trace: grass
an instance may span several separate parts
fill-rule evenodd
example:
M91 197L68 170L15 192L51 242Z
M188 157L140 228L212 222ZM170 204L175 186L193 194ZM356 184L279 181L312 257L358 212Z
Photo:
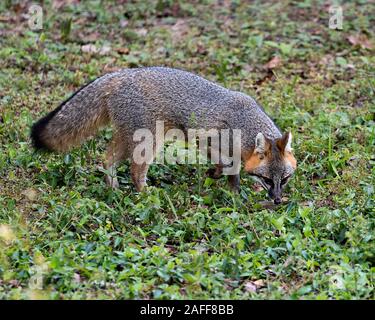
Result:
M374 162L374 89L375 85L373 40L375 17L372 4L358 0L343 4L343 30L328 29L329 15L327 1L165 1L120 3L96 1L84 2L45 1L43 29L35 32L29 29L25 15L30 2L7 0L0 5L0 299L209 299L374 299ZM258 190L246 175L242 174L240 196L230 193L224 179L212 180L204 176L208 166L152 166L149 175L153 187L145 193L136 193L130 181L127 162L121 166L119 172L121 188L115 191L108 189L98 168L102 164L106 142L111 138L110 129L66 155L33 153L28 136L31 124L90 79L119 68L164 64L189 70L228 87L254 96L283 130L290 129L294 135L294 148L299 167L286 192L287 201L274 209L265 209L258 203L266 198L266 192ZM268 64L275 56L274 67Z

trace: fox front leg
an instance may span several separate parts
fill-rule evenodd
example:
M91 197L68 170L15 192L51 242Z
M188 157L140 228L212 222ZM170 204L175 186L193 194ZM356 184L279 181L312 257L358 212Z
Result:
M207 174L210 178L217 179L221 178L222 176L223 170L223 166L221 164L217 164L216 166L215 164L215 168L212 168L208 169Z
M240 191L240 175L238 174L234 175L230 175L228 176L228 180L229 186L232 191L236 193L239 193Z
M114 189L120 188L119 187L119 183L117 178L116 175L117 174L114 165L111 166L105 169L110 173L105 176L105 181L108 186Z
M229 186L232 191L236 193L239 193L240 189L240 178L239 174L235 175L228 175L228 180ZM207 171L207 175L211 178L218 179L222 177L223 175L223 166L222 164L218 164L214 167L216 168L212 168Z
M107 170L107 174L105 178L106 184L110 187L114 189L119 188L119 181L118 183L116 168L119 162L123 160L127 157L128 151L121 136L119 134L115 134L112 141L107 149L106 159L104 165L104 169Z

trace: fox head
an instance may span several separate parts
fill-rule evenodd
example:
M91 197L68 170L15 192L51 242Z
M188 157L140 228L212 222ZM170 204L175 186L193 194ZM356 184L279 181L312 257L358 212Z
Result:
M255 140L255 147L252 153L245 162L244 169L259 182L268 192L268 194L275 204L280 204L282 201L282 191L293 174L297 166L295 157L293 156L291 147L292 135L289 131L282 136L282 137L275 140L268 140L262 133L258 133Z

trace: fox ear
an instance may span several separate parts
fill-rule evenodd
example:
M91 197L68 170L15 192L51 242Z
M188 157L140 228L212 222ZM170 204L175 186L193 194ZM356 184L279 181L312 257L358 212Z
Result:
M290 132L288 132L288 141L286 145L284 150L288 152L292 152L292 150L293 150L291 146L292 140L292 133Z
M291 132L286 132L281 138L276 141L277 145L280 151L290 152L292 151L291 144L292 140L292 136Z
M255 140L255 152L256 152L262 155L265 153L266 147L266 140L264 136L261 132L259 132L256 137Z

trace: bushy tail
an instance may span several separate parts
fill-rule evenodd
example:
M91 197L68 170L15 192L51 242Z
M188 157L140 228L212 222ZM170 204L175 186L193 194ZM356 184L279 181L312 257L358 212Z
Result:
M69 99L65 101L57 108L38 121L32 126L31 133L31 138L36 149L42 149L52 151L68 151L73 147L79 145L99 130L99 128L105 125L109 122L109 118L107 104L106 94L102 83L98 85L101 81L98 79L87 84L72 95Z

